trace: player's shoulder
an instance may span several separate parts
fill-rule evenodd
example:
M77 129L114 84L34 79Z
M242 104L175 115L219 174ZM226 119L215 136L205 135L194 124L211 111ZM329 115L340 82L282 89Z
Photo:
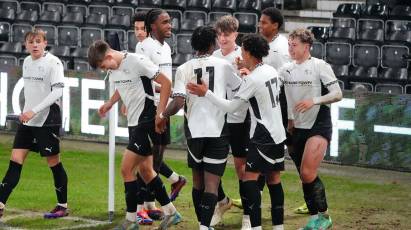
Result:
M47 64L51 65L51 67L52 67L56 65L62 65L62 61L56 56L53 54L49 52L45 52L45 55L44 53L43 58L45 58Z
M232 67L231 63L225 59L221 57L213 56L211 56L207 59L209 59L209 62L215 66L222 66L223 68L228 67Z

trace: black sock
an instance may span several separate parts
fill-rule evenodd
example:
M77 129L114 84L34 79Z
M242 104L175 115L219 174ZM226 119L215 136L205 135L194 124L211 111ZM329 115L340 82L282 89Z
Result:
M201 220L201 225L209 227L215 208L217 201L218 196L212 193L204 192L202 196L201 205L201 215L200 222Z
M146 190L145 186L146 186L144 182L141 177L140 178L138 174L137 181L138 187L138 191L136 195L137 201L137 205L143 205L144 203L144 197L146 193Z
M129 182L124 182L125 190L125 197L127 209L127 212L136 212L137 208L137 200L139 195L138 193L139 191L138 184L137 180Z
M199 222L201 221L201 201L203 193L203 190L198 190L193 187L192 190L192 198L195 210L196 215Z
M168 178L172 175L173 172L169 166L163 161L162 162L160 166L159 173L165 177Z
M148 189L154 192L155 196L155 197L162 207L170 203L170 200L167 193L164 185L159 176L157 175L156 177L152 179L152 181L147 184Z
M218 202L222 201L226 196L226 195L223 189L222 185L222 181L220 179L220 183L218 189Z
M310 183L307 184L303 183L302 186L303 187L304 199L307 205L307 207L309 211L310 215L314 215L318 214L318 208L316 204L313 199L312 188L312 184Z
M320 212L326 212L328 207L326 199L325 188L322 182L318 176L317 176L315 180L309 184L313 185L312 186L312 195L314 203L317 205L319 213Z
M272 184L267 185L267 186L269 190L271 201L271 208L272 224L273 226L278 225L282 225L284 221L284 194L283 189L281 183L277 184Z
M259 191L261 191L261 193L264 189L265 183L266 185L265 175L261 174L260 175L257 181L258 183Z
M10 160L8 169L0 185L0 202L4 203L5 205L13 189L15 188L19 181L22 168L22 165L16 162Z
M257 227L261 226L261 194L258 186L258 182L254 180L255 181L251 180L252 181L247 181L243 182L245 197L246 195L246 202L248 210L250 216L251 226L253 227Z
M244 207L247 207L245 196L244 190L244 186L243 184L244 182L240 180L239 183L239 192L243 208L243 214L245 215L249 215L249 209Z
M61 162L56 165L50 168L53 174L55 188L57 197L58 203L63 204L67 203L67 186L68 180L67 175L63 166Z

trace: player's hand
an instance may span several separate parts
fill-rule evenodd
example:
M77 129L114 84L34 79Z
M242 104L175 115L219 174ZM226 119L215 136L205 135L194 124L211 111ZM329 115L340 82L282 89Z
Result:
M160 118L160 116L158 115L156 115L155 120L155 132L160 133L158 134L164 133L167 127L167 119L165 118Z
M288 120L287 131L288 133L292 135L294 131L294 121L292 120Z
M242 70L240 69L244 68L244 64L242 59L240 58L242 57L236 57L235 59L235 63L236 65L238 70Z
M295 106L295 110L298 112L304 113L305 112L311 108L313 107L314 103L312 99L307 99L309 100L303 100L296 104L298 105Z
M245 76L250 74L251 73L249 69L248 71L248 69L244 67L245 68L241 68L239 71L241 76Z
M127 116L127 109L125 105L123 103L120 109L121 113L123 116Z
M186 86L189 92L190 93L201 97L205 96L206 93L208 89L208 85L202 80L201 81L202 84L197 84L189 82Z
M105 117L106 113L111 109L112 105L111 103L107 102L101 106L98 111L99 116L101 117Z
M34 112L30 110L31 111L24 112L24 113L20 115L19 119L22 123L26 123L33 118L35 114Z

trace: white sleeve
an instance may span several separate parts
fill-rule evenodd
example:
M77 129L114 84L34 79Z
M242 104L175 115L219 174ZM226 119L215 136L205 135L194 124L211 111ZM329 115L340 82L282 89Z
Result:
M236 71L233 66L234 65L227 65L225 68L226 73L225 74L227 80L227 84L228 88L229 88L234 92L238 90L242 82L242 79L238 76Z
M50 83L52 88L58 85L60 85L60 87L64 87L64 67L61 61L57 59L58 60L53 60L49 63L51 66L50 73Z
M294 120L295 116L294 115L294 109L290 102L288 100L287 103L287 110L288 120ZM286 96L287 99L287 88L284 88Z
M49 107L59 99L63 94L63 87L53 87L53 88L49 95L45 98L44 98L42 102L41 102L32 109L33 113L37 113L43 110L48 107Z
M221 98L215 95L212 91L208 90L205 96L206 98L212 102L212 103L225 112L229 113L233 113L243 106L247 106L246 105L247 102L243 100L234 98L233 100L227 100L223 98Z
M331 67L327 62L321 61L322 62L318 63L319 67L319 71L320 79L324 86L328 89L329 93L325 95L318 97L313 98L314 105L315 104L327 104L338 101L342 98L342 92L339 86L338 81Z
M185 76L182 66L176 69L175 80L174 84L173 93L172 97L180 96L185 98L186 96L186 89L185 84L186 86Z
M135 68L137 69L138 75L139 76L145 76L149 78L150 79L155 79L159 74L159 67L152 62L149 58L143 55L138 55L136 59L136 63Z
M251 80L246 77L247 78L244 78L240 87L236 94L234 95L234 99L240 99L246 102L252 97L253 97L256 91L256 88Z

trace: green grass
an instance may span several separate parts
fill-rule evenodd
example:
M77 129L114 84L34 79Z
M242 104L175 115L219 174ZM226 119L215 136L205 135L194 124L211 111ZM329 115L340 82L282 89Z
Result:
M332 217L335 224L335 229L407 229L411 224L411 186L407 184L383 183L323 174L322 178L326 186L328 200ZM78 151L65 151L62 155L62 161L69 177L69 207L71 211L71 215L99 220L107 220L108 155L103 153L91 150L86 152ZM20 182L12 194L7 204L8 208L41 212L50 210L55 204L56 200L51 172L46 163L37 153L29 154L23 169ZM282 177L282 181L285 194L285 229L296 229L306 222L307 216L293 214L291 210L302 204L303 199L299 180L294 170L287 170ZM63 219L57 220L44 220L40 218L19 217L6 221L6 224L16 227L30 229L52 229L57 227L72 226L83 223ZM175 205L184 217L184 222L174 228L176 229L198 229L191 199L191 182L183 190ZM116 155L116 175L115 224L123 218L125 204L124 199L123 186L119 172L119 165L121 161L121 155ZM241 229L241 210L233 207L224 217L223 225L218 226L217 229ZM225 190L230 197L238 198L237 180L232 165L228 165L223 180ZM0 147L0 180L4 175L7 169L10 155L10 144L2 143ZM263 229L270 229L271 224L269 195L266 188L263 195ZM171 167L191 180L190 171L186 166L186 162L179 160L166 160ZM108 229L114 225L106 226L93 229ZM13 215L12 211L6 211L4 216ZM170 184L165 182L168 189ZM141 229L151 229L147 227Z

